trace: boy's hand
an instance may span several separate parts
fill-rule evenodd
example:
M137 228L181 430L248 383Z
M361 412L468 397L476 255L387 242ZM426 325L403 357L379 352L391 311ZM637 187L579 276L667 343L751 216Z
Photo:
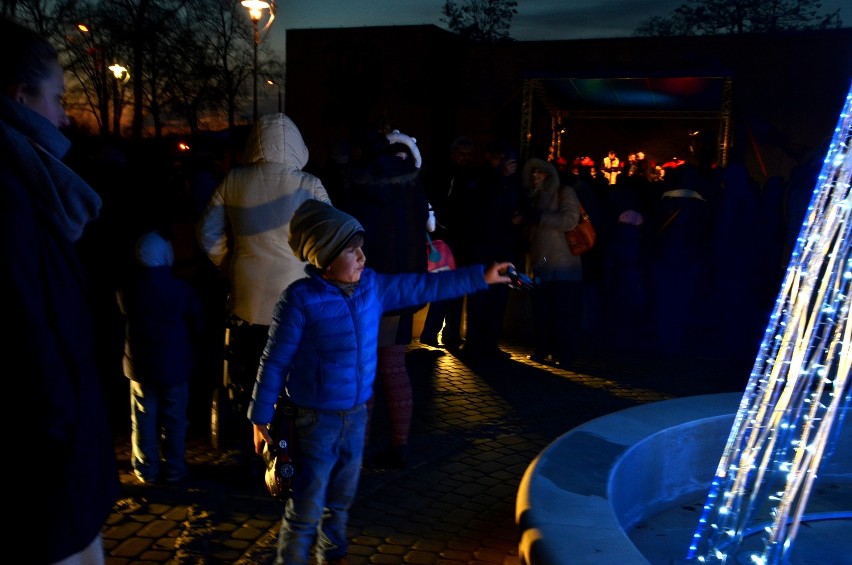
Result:
M485 279L487 284L493 284L502 283L506 284L511 282L511 280L507 275L507 269L515 266L510 262L502 262L500 263L495 263L486 269L485 274Z
M253 424L253 435L255 450L256 454L262 456L265 444L272 445L272 439L269 433L266 425L258 424Z

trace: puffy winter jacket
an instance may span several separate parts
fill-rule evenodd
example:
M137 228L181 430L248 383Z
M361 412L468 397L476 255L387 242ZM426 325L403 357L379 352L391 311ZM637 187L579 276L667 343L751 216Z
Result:
M530 170L534 167L547 173L547 178L539 189L529 186L531 192L529 205L534 213L535 221L527 226L529 241L529 263L534 276L543 281L579 281L582 277L582 266L581 257L572 254L565 240L564 232L575 228L580 218L578 197L573 187L561 184L557 170L551 163L537 158L530 158L524 166L524 179L531 179Z
M230 311L251 324L269 325L275 304L281 292L293 281L304 276L304 263L296 259L288 245L289 223L296 208L308 198L329 202L329 197L319 178L301 170L308 161L308 150L296 125L286 115L278 113L261 117L250 134L244 153L246 165L232 169L214 192L197 226L197 238L201 247L216 266L227 271L231 282Z
M123 363L125 376L140 383L171 386L189 382L192 375L194 360L194 341L203 330L203 308L200 296L190 282L173 274L173 250L171 244L154 231L140 238L137 245L137 265L128 281L118 295L120 308L125 317L125 345Z
M275 404L285 387L291 401L299 407L323 410L348 410L369 400L373 392L373 383L376 371L379 322L383 312L419 304L456 297L486 289L483 266L476 265L451 271L432 273L380 274L370 269L364 269L359 283L351 296L321 277L313 266L306 267L309 277L295 282L283 293L275 309L269 340L262 356L248 417L254 423L266 424L272 420Z

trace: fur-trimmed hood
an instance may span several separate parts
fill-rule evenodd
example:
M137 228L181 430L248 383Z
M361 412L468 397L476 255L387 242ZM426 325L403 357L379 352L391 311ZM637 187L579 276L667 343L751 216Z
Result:
M547 174L547 178L538 190L558 191L561 184L560 178L557 170L553 164L543 159L534 157L527 160L524 165L523 170L523 178L524 186L530 194L537 188L532 183L531 172L534 168L543 171Z

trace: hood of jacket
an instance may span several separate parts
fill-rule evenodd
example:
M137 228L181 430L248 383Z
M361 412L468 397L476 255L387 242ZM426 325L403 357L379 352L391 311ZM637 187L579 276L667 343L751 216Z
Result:
M140 236L136 243L136 259L139 265L146 267L171 267L174 262L174 253L172 244L156 231L152 231Z
M557 192L562 184L556 167L550 162L540 158L533 157L528 159L525 163L523 169L523 179L524 185L529 194L535 194L536 191L543 192ZM547 177L540 187L536 188L532 182L531 173L532 169L537 169L546 173Z
M301 170L307 163L309 155L308 149L299 130L293 121L283 113L277 113L261 116L255 124L248 138L244 154L245 163L271 162L284 164L295 169Z

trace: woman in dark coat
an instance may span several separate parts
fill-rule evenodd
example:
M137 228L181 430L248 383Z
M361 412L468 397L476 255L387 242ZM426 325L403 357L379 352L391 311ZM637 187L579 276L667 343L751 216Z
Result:
M426 224L428 217L428 205L425 188L421 175L421 157L415 139L395 130L390 132L371 130L356 143L356 154L344 180L345 198L339 206L358 219L366 231L364 250L375 270L382 273L425 272L427 264L426 249ZM413 399L410 380L405 361L407 347L412 338L413 315L422 305L402 311L388 312L382 317L378 354L378 373L388 405L391 428L390 446L371 461L376 465L401 468L407 464L407 446L412 419Z
M60 100L64 92L63 72L52 46L32 31L8 20L0 20L0 48L5 54L0 65L0 169L2 225L2 278L8 330L3 340L3 360L16 369L5 380L7 405L18 404L26 412L21 421L4 425L6 452L10 458L8 485L21 495L7 500L7 511L21 527L39 527L40 542L27 545L25 562L42 565L73 557L79 562L96 564L104 561L100 533L118 495L119 485L112 437L95 358L92 335L92 317L87 286L76 247L87 224L96 218L102 202L90 186L61 162L71 143L57 128L69 123Z

